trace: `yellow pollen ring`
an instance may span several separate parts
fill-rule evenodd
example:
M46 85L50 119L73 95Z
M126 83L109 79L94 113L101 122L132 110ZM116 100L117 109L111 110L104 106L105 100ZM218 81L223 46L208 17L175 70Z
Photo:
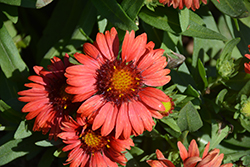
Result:
M135 91L135 89L131 88L132 91Z
M112 67L116 70L116 66Z
M106 144L107 148L111 148L109 147L111 146L107 145Z
M136 77L135 79L137 80L141 80L140 79Z
M84 140L85 144L86 144L91 147L98 147L98 146L102 140L102 139L98 134L97 136L94 132L90 132L86 134L82 139Z
M112 89L112 88L111 87L106 90L109 91Z
M64 107L65 110L67 108L67 104L65 104Z

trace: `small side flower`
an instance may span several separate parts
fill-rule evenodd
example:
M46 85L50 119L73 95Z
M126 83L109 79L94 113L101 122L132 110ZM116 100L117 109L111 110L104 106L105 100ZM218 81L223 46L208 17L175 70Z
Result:
M58 135L63 141L67 145L61 150L65 151L70 151L68 155L68 159L66 161L65 165L70 164L70 167L76 167L83 166L87 167L98 166L106 167L111 166L118 166L117 163L124 165L127 161L124 154L122 152L126 151L126 149L130 149L130 146L133 146L134 144L131 138L125 140L115 139L114 136L109 135L105 136L101 136L100 130L92 131L92 124L88 123L84 117L77 117L75 122L71 117L65 119L61 126L62 132Z
M63 61L57 57L52 58L47 70L40 66L34 66L34 70L37 75L33 75L28 77L29 80L34 82L25 84L25 86L32 89L24 90L17 93L23 97L17 98L23 102L29 102L22 108L22 112L28 112L25 119L30 120L36 117L35 122L33 127L33 131L42 131L43 135L50 131L49 135L49 139L53 138L57 141L57 136L61 131L59 126L62 120L64 115L68 115L71 110L77 109L78 105L72 103L72 95L70 95L65 92L66 82L66 78L64 75L66 68L70 66L69 60L69 56L66 54Z

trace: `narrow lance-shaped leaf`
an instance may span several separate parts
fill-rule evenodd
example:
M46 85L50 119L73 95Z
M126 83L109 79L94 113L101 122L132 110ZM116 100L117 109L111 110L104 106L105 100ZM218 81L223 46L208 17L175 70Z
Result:
M208 83L205 69L200 59L198 59L198 67L199 73L204 83L204 87L205 89L208 85Z

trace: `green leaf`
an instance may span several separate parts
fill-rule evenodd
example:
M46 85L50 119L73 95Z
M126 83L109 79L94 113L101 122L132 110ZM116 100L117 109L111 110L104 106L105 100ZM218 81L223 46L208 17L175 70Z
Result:
M121 6L128 16L134 21L136 19L137 15L142 7L144 3L144 0L123 0L121 4Z
M138 156L144 153L144 150L143 150L138 147L135 146L131 147L131 149L129 151L132 155L137 156Z
M250 52L249 51L249 50L247 46L250 44L250 37L249 39L250 33L250 28L241 22L239 20L238 24L239 28L239 32L236 28L234 23L233 26L233 31L234 35L236 38L239 37L241 39L237 46L239 50L241 53L241 55L243 55Z
M27 123L26 125L26 120L22 120L24 121L21 121L14 135L14 138L17 139L22 139L28 137L32 135L32 133L28 128Z
M131 31L132 30L138 30L138 28L131 18L129 17L128 16L126 13L116 1L117 0L91 0L91 1L95 6L101 15L107 18L114 26L119 28L125 31L127 30Z
M180 25L177 11L171 8L166 9L166 8L161 7L157 7L154 12L150 10L145 7L143 7L139 14L139 17L146 23L150 25L159 29L173 33L179 33L181 32L181 28Z
M93 29L93 27L96 22L96 17L97 17L95 8L90 1L79 1L75 0L71 1L65 0L60 0L57 4L43 33L47 35L43 35L38 44L38 54L36 57L38 63L42 60L41 64L44 66L50 65L50 59L55 56L64 56L66 52L69 54L73 54L78 51L76 49L82 50L82 44L88 40L81 32L79 29L82 29L86 35L90 35Z
M29 153L34 153L41 150L41 148L37 147L33 144L37 138L37 136L33 136L25 139L21 139L11 140L1 146L0 147L0 166L4 165L10 162L15 159L23 156Z
M240 42L240 38L236 38L231 40L227 42L226 42L225 46L221 54L219 59L222 60L226 59L228 55L229 56L230 56L235 46Z
M182 132L181 131L179 127L174 119L169 117L165 117L159 120L164 123L174 130L174 131L178 132Z
M222 107L222 104L224 100L226 93L227 95L228 90L226 89L224 89L220 91L217 96L215 102L218 106Z
M203 123L198 112L190 101L180 110L180 113L177 121L177 123L181 130L181 131L188 130L191 132L195 132L196 131L203 126Z
M212 125L211 140L210 149L212 149L216 148L217 145L229 134L230 130L231 130L229 126L222 127L222 123L218 123L214 120L212 120L212 122L211 127Z
M16 6L12 6L4 4L1 4L0 2L0 8L3 13L4 14L5 14L8 19L14 23L17 23L18 19L18 8Z
M125 154L125 156L128 161L126 164L126 167L130 167L139 166L138 162L136 160L133 156L128 150Z
M249 132L250 132L250 122L248 118L242 118L243 116L239 118L240 122L240 123L242 126L243 127Z
M191 17L189 24L189 26L188 26L186 31L185 31L180 34L187 36L200 38L207 39L215 39L225 41L228 39L221 34L214 31L203 26L196 23L192 20L192 19Z
M188 86L184 93L191 96L198 98L200 98L200 94L198 93L196 89L195 89L190 85L188 85Z
M250 27L250 16L247 17L239 19L242 23L249 27Z
M0 100L0 111L2 112L1 116L6 119L6 121L10 122L19 123L22 118L22 113L20 112L18 112L14 110L2 100Z
M178 72L177 70L171 70L171 73L170 73L172 81L177 84L178 84L177 87L181 92L184 92L186 88L187 88L189 84L190 85L194 88L196 88L196 85L194 80L191 75L187 66L186 63L184 63L178 68Z
M250 93L250 79L249 82L248 80L242 89L241 89L237 95L236 99L238 99L242 96L240 95L246 94L244 95L249 95Z
M226 163L234 162L239 160L239 159L243 160L243 162L245 161L244 157L247 157L248 158L249 153L250 155L250 150L245 150L247 151L236 151L233 153L227 154L224 159L223 162Z
M48 139L44 140L35 142L35 145L43 147L48 147L57 146L63 143L59 140L55 141L53 140L49 140Z
M53 1L54 0L0 0L1 3L4 3L10 5L25 7L30 8L41 8L47 5Z
M60 158L68 156L67 155L67 153L62 151L62 148L65 146L63 146L59 148L55 151L54 151L53 155L56 157Z
M2 70L7 78L10 78L17 81L26 79L28 76L28 69L26 65L19 54L19 53L12 39L7 30L1 21L0 22L0 65Z
M198 63L198 67L199 73L204 83L204 87L205 89L208 85L208 83L205 69L203 65L203 64L199 58Z
M186 30L189 24L189 17L190 19L189 12L190 10L186 8L182 10L180 10L179 16L180 20L181 30L184 31Z
M220 2L219 2L216 0L212 0L213 4L223 13L228 15L232 17L238 18L245 17L249 16L249 13L245 6L243 2L243 0L220 0Z
M249 154L245 154L247 155L240 159L244 162L242 164L245 166L249 166L250 164L250 155Z
M0 166L3 165L4 165L19 157L26 155L29 152L25 151L16 152L11 149L14 148L18 146L18 144L22 142L22 139L17 139L19 140L12 140L8 142L1 146L0 147Z
M250 148L249 142L250 144L250 136L244 135L245 136L238 135L240 136L236 139L235 139L231 137L232 138L227 138L222 141L238 147L249 148Z

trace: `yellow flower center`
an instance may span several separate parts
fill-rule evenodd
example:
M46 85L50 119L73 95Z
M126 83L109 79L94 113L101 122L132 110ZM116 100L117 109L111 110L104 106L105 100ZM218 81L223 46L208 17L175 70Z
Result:
M102 149L103 148L110 148L110 146L108 144L110 141L108 137L104 137L99 134L101 133L93 132L92 130L88 129L87 132L85 132L84 136L81 135L79 136L85 145L85 146L89 152L94 152Z
M102 95L106 101L110 101L113 102L117 105L119 105L123 102L128 101L133 98L137 96L138 93L142 87L142 79L140 71L135 67L134 66L132 62L127 62L120 60L115 60L111 62L109 61L108 61L100 67L101 68L97 70L97 80L96 84L97 88L99 94L103 94Z
M133 84L134 80L135 79L131 76L130 72L126 71L122 69L120 70L116 70L114 71L112 79L111 78L113 88L117 90L118 91L122 91L122 92L127 90L130 89L132 84ZM115 65L114 68L115 69L116 69Z
M99 146L102 140L102 137L99 135L97 135L93 132L88 132L83 138L84 142L90 147L98 147L98 144Z

